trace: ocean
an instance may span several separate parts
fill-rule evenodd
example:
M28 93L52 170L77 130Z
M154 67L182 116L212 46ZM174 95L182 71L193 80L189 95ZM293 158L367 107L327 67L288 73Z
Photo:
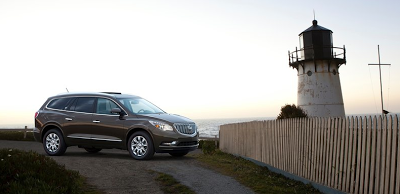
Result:
M233 118L213 119L193 119L195 122L198 128L199 134L200 132L200 137L219 137L219 126L222 125L232 123L239 123L244 122L255 121L272 120L277 118L275 117L255 117L253 118Z

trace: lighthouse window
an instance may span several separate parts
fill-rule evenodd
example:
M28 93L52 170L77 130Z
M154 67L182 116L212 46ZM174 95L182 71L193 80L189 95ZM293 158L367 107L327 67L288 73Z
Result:
M307 73L308 76L311 76L312 74L311 70L310 72L309 70Z
M336 70L333 70L332 74L333 72L333 75L336 75L337 71L336 73Z

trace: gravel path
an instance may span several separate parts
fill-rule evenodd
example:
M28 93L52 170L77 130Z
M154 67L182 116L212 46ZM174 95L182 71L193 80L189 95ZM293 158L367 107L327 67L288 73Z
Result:
M87 178L88 182L106 193L163 193L158 186L154 179L156 175L150 171L156 171L165 173L170 175L199 194L206 193L253 193L251 190L241 185L234 179L217 173L211 170L204 168L199 165L198 161L189 155L181 158L172 157L168 154L155 154L152 160L144 161L139 161L132 159L127 151L114 149L110 150L103 150L99 153L95 154L88 154L85 150L74 147L69 147L63 156L50 157L59 163L64 164L67 169L75 170ZM11 148L25 150L32 150L44 155L45 153L40 143L36 142L6 141L0 139L0 148Z

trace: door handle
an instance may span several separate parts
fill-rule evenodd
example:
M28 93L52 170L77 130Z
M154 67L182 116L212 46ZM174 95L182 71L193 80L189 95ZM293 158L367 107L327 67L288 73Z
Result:
M73 121L72 120L71 118L65 118L65 120L69 121Z
M93 123L100 123L100 121L98 120L94 120Z

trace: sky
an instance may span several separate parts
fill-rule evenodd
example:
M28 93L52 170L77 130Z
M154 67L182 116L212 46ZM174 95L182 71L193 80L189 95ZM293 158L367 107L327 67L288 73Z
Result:
M299 34L312 25L314 14L318 24L333 31L333 46L346 47L347 64L340 67L339 71L346 114L380 114L379 67L367 65L378 62L377 45L380 45L381 62L392 66L382 66L383 95L385 110L400 114L400 60L398 56L400 44L399 0L365 1L316 1L218 0L34 0L0 0L0 126L26 124L33 125L34 114L42 105L48 97L66 92L66 87L71 92L92 92L111 91L138 95L152 102L167 112L186 116L193 119L258 117L276 117L284 104L297 104L297 71L288 66L288 51L294 51L299 45Z

